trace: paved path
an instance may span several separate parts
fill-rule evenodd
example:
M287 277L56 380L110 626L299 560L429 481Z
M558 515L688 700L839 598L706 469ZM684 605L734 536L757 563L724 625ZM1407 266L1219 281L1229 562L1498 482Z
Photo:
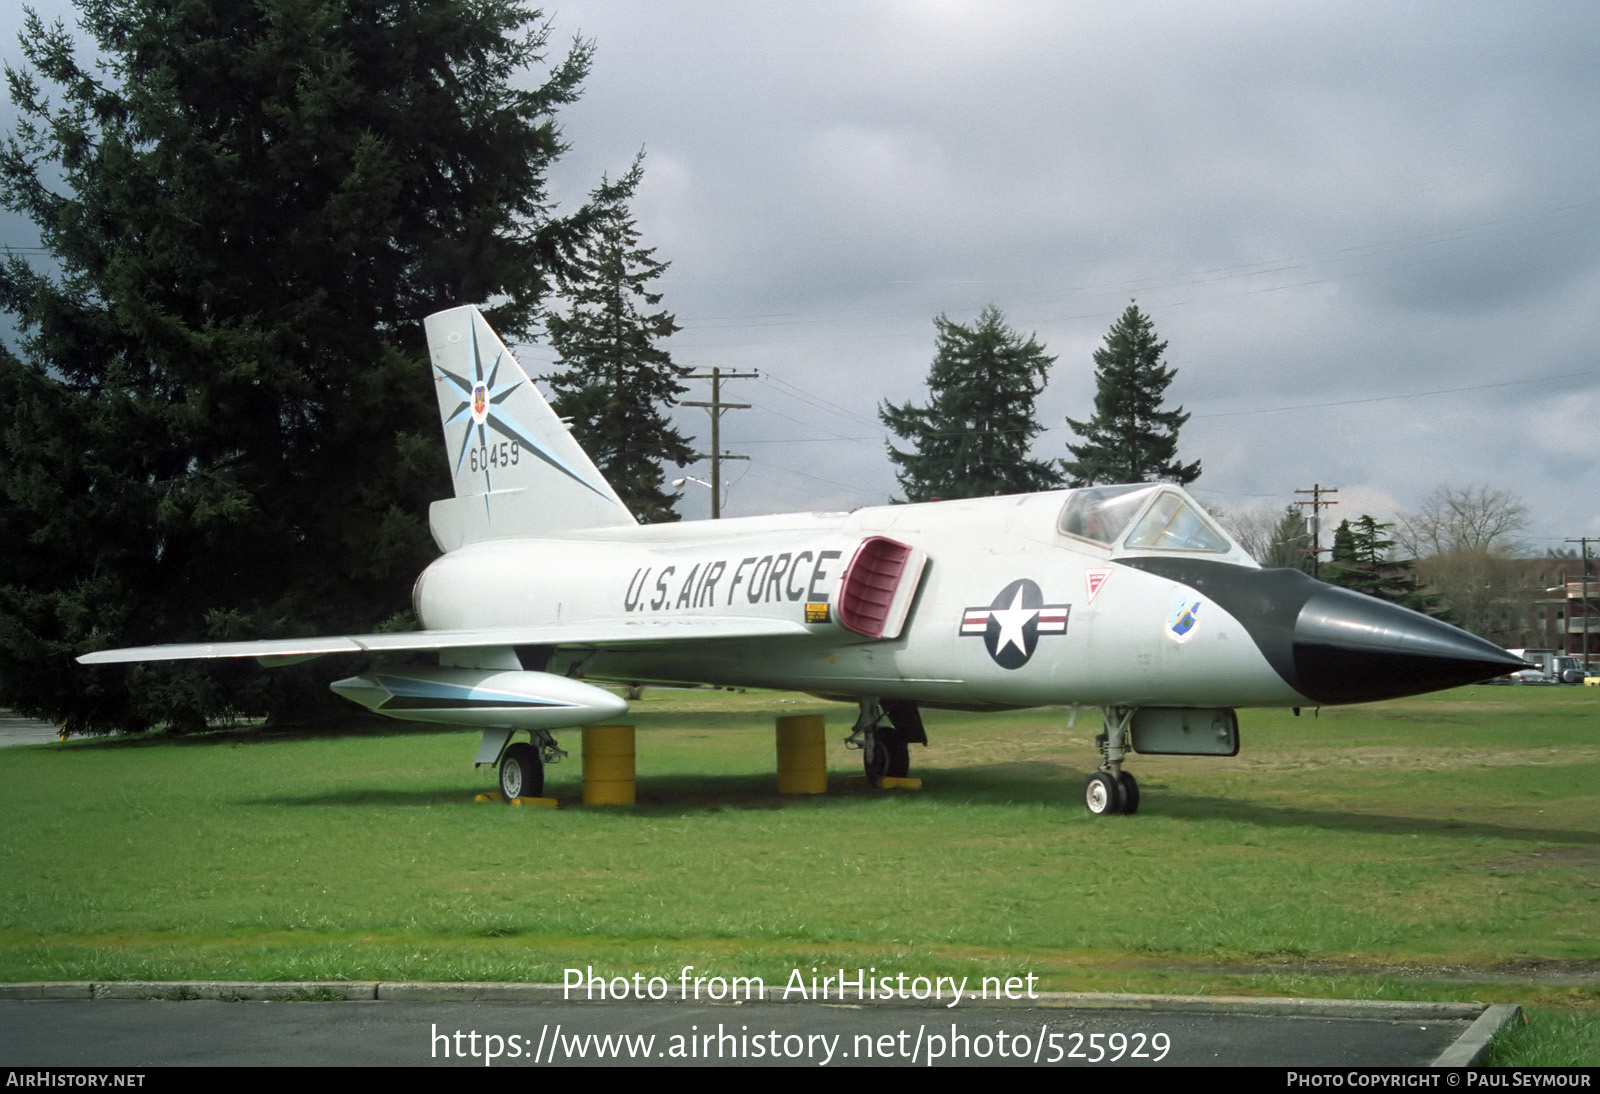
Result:
M23 744L53 743L59 739L59 730L55 725L18 716L5 711L0 711L0 747Z
M1073 1065L1422 1067L1441 1062L1466 1063L1463 1048L1515 1010L1478 1017L1483 1007L1334 1001L1163 999L1159 997L1049 996L1027 1006L826 1006L813 1003L573 1002L531 985L325 985L367 997L361 1001L142 1000L124 997L156 986L99 985L122 998L91 998L89 985L77 985L78 999L59 998L61 985L39 990L56 998L19 998L26 986L4 985L0 997L0 1066L346 1065L459 1066L490 1066L800 1064L823 1066ZM230 985L226 997L265 989L282 993L294 985Z

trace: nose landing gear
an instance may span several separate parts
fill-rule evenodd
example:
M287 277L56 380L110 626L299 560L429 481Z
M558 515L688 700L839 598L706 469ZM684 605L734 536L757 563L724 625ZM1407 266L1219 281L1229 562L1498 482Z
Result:
M1090 813L1097 816L1117 814L1131 815L1137 811L1140 800L1140 791L1136 779L1121 766L1129 746L1129 727L1134 711L1128 708L1109 708L1105 711L1104 732L1095 739L1103 758L1099 770L1090 775L1085 785L1085 804Z

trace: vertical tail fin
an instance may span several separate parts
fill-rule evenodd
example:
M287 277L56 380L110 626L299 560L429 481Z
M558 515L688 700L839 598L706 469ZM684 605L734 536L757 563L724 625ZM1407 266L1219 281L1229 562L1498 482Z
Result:
M476 308L463 306L426 317L425 325L455 497L433 503L429 520L436 541L445 552L478 540L552 535L582 529L635 524L635 519Z

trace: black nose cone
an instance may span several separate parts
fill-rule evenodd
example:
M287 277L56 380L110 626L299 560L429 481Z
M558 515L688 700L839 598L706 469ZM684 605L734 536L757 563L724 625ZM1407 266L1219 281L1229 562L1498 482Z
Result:
M1292 689L1314 702L1327 705L1386 699L1464 685L1526 667L1525 663L1497 646L1446 623L1372 597L1320 582L1299 571L1284 569L1261 570L1195 559L1129 558L1123 564L1183 582L1210 597L1244 625L1264 657Z
M1327 703L1359 702L1397 697L1464 685L1525 667L1523 662L1492 643L1450 625L1396 605L1338 587L1324 586L1307 598L1292 628L1294 679L1289 682L1308 697Z

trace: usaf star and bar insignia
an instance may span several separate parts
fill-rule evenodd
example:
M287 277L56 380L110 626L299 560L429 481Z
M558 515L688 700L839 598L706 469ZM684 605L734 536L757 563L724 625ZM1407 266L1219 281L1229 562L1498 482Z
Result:
M1009 670L1020 668L1031 659L1042 635L1066 635L1070 610L1069 604L1046 604L1039 586L1030 579L1023 578L1010 582L988 606L967 607L964 611L959 634L968 637L982 636L989 656L1001 667Z

